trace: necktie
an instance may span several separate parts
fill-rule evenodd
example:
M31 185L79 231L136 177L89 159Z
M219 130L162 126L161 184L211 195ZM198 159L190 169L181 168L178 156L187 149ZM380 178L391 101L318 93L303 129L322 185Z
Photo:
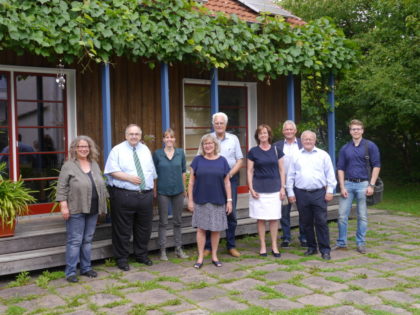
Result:
M133 149L133 156L137 173L139 177L141 180L140 186L140 190L145 190L146 186L145 183L145 179L140 162L136 152L136 148L134 146Z

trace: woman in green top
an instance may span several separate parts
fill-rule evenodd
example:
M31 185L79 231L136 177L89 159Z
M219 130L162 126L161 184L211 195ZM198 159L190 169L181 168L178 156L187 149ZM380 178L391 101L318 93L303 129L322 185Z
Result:
M158 198L159 220L159 232L160 260L168 260L166 252L166 233L168 222L168 207L170 202L172 207L174 231L175 255L180 258L189 258L182 249L182 238L181 229L183 205L184 205L186 172L186 161L183 149L175 148L175 138L174 131L169 128L164 133L163 141L165 145L163 149L159 149L154 153L153 158L158 177L157 184L157 192L155 187L154 195Z

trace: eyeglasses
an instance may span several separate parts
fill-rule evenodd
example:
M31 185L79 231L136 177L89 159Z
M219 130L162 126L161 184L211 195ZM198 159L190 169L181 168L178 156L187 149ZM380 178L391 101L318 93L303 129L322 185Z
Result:
M226 124L223 122L215 122L214 125L217 126L222 126Z
M82 149L87 149L90 147L88 146L78 145L77 148Z
M131 137L136 136L136 137L140 136L140 133L130 133L127 135Z
M362 128L352 128L349 130L354 131L360 131L364 129Z

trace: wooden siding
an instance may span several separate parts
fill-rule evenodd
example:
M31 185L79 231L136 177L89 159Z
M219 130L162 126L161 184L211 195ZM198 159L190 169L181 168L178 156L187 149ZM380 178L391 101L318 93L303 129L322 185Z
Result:
M136 62L130 61L124 58L116 58L111 67L111 94L112 116L112 144L114 145L124 140L124 129L130 123L136 123L142 127L143 135L155 135L155 142L147 142L152 151L162 146L160 71L159 64L152 70L143 59ZM65 67L76 69L77 133L91 136L101 148L102 141L101 69L99 65L91 63L84 73L81 65L76 64ZM274 128L287 119L286 78L283 77L269 82L258 82L257 87L258 115L258 124L266 123ZM210 72L190 64L175 64L169 67L170 111L170 125L175 131L179 146L182 146L183 110L183 78L189 78L210 80ZM56 65L40 57L29 55L18 56L14 53L3 51L0 55L0 64L22 66L49 67L54 73ZM219 70L219 81L233 81L256 82L255 78L249 75L239 79L234 72ZM300 121L300 83L298 78L295 83L296 94L296 113L297 121Z

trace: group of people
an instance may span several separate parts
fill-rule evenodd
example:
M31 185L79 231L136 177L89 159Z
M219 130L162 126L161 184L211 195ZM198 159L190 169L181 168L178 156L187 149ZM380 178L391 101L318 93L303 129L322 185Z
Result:
M188 187L186 187L186 158L183 150L175 147L176 140L174 130L167 129L163 136L164 147L152 153L142 141L142 131L138 125L132 124L125 129L125 141L117 145L111 150L105 165L106 184L98 165L98 150L92 139L86 136L79 136L70 144L70 156L61 169L57 187L57 197L67 228L66 261L65 275L69 282L77 282L76 267L80 259L80 274L89 277L97 276L91 265L91 248L98 215L107 212L107 198L110 197L112 228L112 245L117 267L124 271L130 270L128 259L130 252L130 240L133 235L133 254L137 262L150 266L154 263L148 256L148 244L151 235L154 197L158 203L160 260L168 260L166 247L169 204L173 215L175 255L180 258L189 258L182 248L181 226L184 198L188 197L188 210L192 212L192 226L197 229L197 242L198 256L193 268L202 268L205 257L211 254L212 264L217 267L223 266L218 257L219 234L225 230L227 250L234 257L241 257L235 243L237 191L240 170L245 163L238 137L226 131L229 117L220 111L212 116L213 132L202 137L197 154L190 166ZM307 247L305 255L313 255L320 251L323 259L330 259L330 245L327 221L327 204L332 198L337 183L332 162L328 154L315 146L317 134L308 130L303 132L300 139L296 137L297 130L294 122L289 120L283 124L284 140L272 143L273 134L269 125L261 124L254 133L257 146L250 149L247 155L247 178L249 190L249 217L257 219L258 234L260 242L259 256L268 256L265 235L268 220L271 239L271 254L277 258L281 256L277 243L279 220L283 231L281 247L289 247L291 242L290 221L291 204L296 203L299 213L299 239L302 246ZM339 237L333 249L345 249L347 245L347 222L353 198L357 201L358 214L357 249L360 253L366 253L365 238L367 223L366 196L373 193L372 187L379 174L380 165L379 150L373 142L363 139L363 123L353 119L349 127L353 139L341 149L337 166L341 193L338 225ZM372 172L366 168L368 164L372 167Z

